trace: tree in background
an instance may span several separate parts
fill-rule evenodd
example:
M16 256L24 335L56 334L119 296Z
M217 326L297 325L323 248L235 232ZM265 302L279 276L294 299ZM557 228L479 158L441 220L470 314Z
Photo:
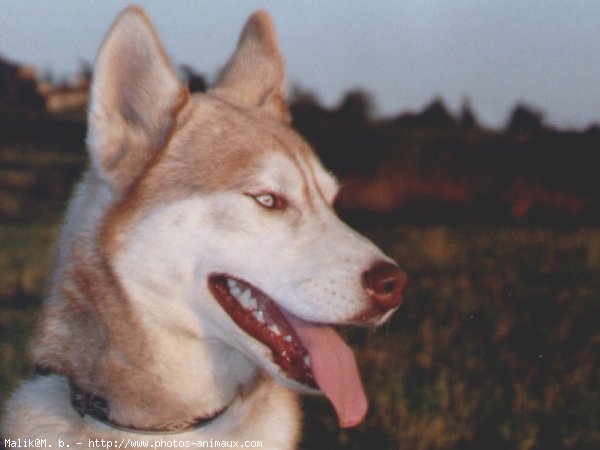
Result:
M205 92L207 89L207 84L205 76L203 74L199 73L189 65L180 65L179 69L183 76L185 82L187 82L190 92Z
M511 133L538 133L544 130L543 117L543 113L521 103L514 108L507 125L506 130Z

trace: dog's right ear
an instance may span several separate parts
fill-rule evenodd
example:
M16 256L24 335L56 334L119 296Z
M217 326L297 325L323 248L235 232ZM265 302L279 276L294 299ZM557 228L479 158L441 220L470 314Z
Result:
M94 73L88 115L88 132L87 141L94 170L119 193L129 186L158 150L164 146L175 122L176 115L189 96L188 90L179 81L167 57L157 34L143 10L138 6L126 8L116 20L103 43L98 56Z

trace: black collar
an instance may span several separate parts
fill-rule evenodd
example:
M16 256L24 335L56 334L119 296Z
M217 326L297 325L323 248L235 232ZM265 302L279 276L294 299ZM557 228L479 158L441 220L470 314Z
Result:
M90 416L99 422L122 431L140 433L166 434L173 433L178 433L191 431L205 426L212 422L220 416L227 410L227 406L208 417L191 418L187 420L183 420L172 422L161 428L157 428L149 429L130 426L125 426L114 421L110 417L110 407L106 399L100 396L91 394L78 387L72 380L69 380L70 388L70 404L80 417ZM51 375L55 374L46 369L36 368L34 372L34 376L41 376Z

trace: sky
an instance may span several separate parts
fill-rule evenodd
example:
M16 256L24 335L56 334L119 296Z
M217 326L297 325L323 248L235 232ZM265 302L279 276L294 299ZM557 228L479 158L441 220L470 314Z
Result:
M503 127L517 102L522 102L542 112L548 124L564 128L584 128L592 123L600 123L600 0L388 0L366 1L344 0L219 0L143 0L136 2L145 8L159 32L174 65L187 64L212 79L232 53L245 20L256 9L267 9L273 16L287 67L288 86L297 85L317 93L324 104L334 107L348 90L361 87L373 96L377 116L392 116L405 111L419 111L436 97L443 97L451 111L457 112L466 98L482 123L491 127ZM0 55L13 61L35 65L41 73L50 70L59 77L72 75L78 70L81 60L93 62L104 35L119 11L132 2L113 0L0 0Z

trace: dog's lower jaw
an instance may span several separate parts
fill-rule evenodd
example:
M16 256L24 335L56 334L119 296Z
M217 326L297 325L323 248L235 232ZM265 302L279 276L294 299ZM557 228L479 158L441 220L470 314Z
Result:
M132 433L109 427L89 418L81 418L69 403L70 394L68 380L64 376L51 375L33 379L22 384L7 403L1 433L4 438L15 439L26 437L32 439L41 438L51 445L58 445L59 439L64 443L79 448L94 448L93 441L98 438L107 441L120 441L124 440L154 442L160 440L177 440L195 442L202 440L253 441L260 441L263 448L291 449L296 448L299 438L300 410L296 394L280 386L272 378L262 377L245 398L234 401L227 410L214 421L206 426L188 432L162 435L158 434Z

